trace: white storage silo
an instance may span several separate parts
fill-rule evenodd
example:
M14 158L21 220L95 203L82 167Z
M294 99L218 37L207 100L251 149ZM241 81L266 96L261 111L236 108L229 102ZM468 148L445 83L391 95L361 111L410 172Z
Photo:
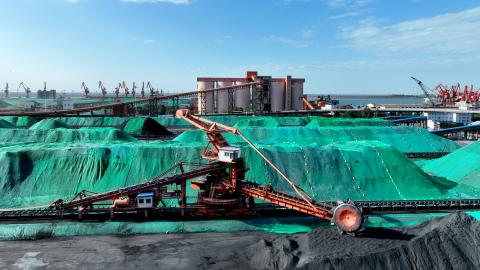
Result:
M292 109L295 110L301 110L302 108L302 100L301 100L303 96L303 84L304 84L303 80L299 79L300 80L292 80L292 87L291 85L292 91Z
M212 92L207 93L203 94L199 92L206 90L214 88L214 82L212 81L198 81L197 84L197 90L199 91L198 98L198 110L200 114L213 113L214 111L214 93ZM204 109L202 105L203 101L205 103L205 107Z
M283 111L285 108L285 81L276 81L276 80L271 82L270 95L271 111L274 112Z
M215 93L217 93L217 113L228 113L229 111L229 94L228 90L223 90ZM217 84L216 88L221 88L231 86L233 85L233 82L227 81L218 81Z
M242 108L243 112L247 112L250 111L250 86L246 86L248 87L237 88L235 89L234 102L234 107L238 108ZM246 82L236 81L235 85L240 85L248 83Z

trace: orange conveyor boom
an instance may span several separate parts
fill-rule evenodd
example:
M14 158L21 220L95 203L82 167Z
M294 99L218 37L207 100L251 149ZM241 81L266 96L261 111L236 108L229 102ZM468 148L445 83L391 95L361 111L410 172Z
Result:
M328 220L332 220L332 214L330 210L332 209L333 205L322 204L311 202L311 203L316 205L312 208L310 204L305 203L303 199L284 193L280 192L249 182L242 182L242 186L240 190L241 193L259 199L290 209L294 210Z
M302 99L303 104L304 104L307 109L312 110L314 109L314 106L307 100L305 96L303 96Z

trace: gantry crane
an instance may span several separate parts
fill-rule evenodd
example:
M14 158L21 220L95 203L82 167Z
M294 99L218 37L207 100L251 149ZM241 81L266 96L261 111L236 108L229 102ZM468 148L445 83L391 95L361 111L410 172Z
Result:
M99 88L101 91L102 97L105 98L107 93L107 89L106 88L103 84L102 81L99 81L98 84Z
M124 89L125 97L128 97L130 92L129 93L129 89L126 83L124 82L126 81L122 81L122 83L121 87Z
M120 83L118 83L117 87L114 88L114 93L117 98L119 97L120 89L122 88L122 84Z
M21 82L18 87L19 88L23 88L26 94L27 99L28 98L30 97L31 89L23 82Z
M8 82L7 82L4 89L4 96L8 98L9 96L9 86Z
M86 86L85 82L82 82L81 86L81 90L85 91L84 92L84 96L87 97L88 97L90 92L88 87Z
M133 98L134 96L135 98L136 90L137 87L134 81L132 84L131 93Z
M144 98L145 96L145 82L142 82L141 93L141 97Z
M414 77L411 77L417 84L420 88L421 89L425 96L426 101L427 101L434 107L441 106L442 104L442 102L438 100L437 94L435 93L424 85L422 81L419 80Z
M148 88L150 92L150 96L153 97L155 94L155 90L151 84L150 81L147 81L146 89L147 88Z

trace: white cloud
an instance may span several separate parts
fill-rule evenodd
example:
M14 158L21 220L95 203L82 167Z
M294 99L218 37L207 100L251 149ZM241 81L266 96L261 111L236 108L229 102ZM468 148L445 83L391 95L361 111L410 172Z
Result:
M168 3L182 5L187 5L191 3L191 1L189 0L119 0L123 2L138 3Z
M75 4L76 3L83 2L86 0L64 0L65 2Z
M337 15L330 16L330 17L328 18L333 20L345 18L359 16L361 13L357 11L351 11L349 12L348 12Z
M301 37L306 39L314 37L315 33L315 31L311 30L304 30L302 31L301 31L300 35Z
M412 53L425 53L430 54L435 53L472 54L476 54L480 53L480 7L453 13L449 13L427 18L402 22L397 24L382 26L380 21L373 17L361 20L357 25L343 28L338 36L346 42L347 47L370 51L385 53L399 52Z
M315 31L310 29L306 29L298 32L296 35L292 36L271 35L261 40L263 42L272 43L276 43L285 45L296 48L306 48L312 46L314 43Z
M296 48L305 48L311 46L310 42L303 40L305 39L301 39L289 38L275 35L271 35L268 37L263 39L263 41L271 43L278 43L287 45Z
M155 40L151 39L144 39L143 42L147 44L150 44L155 43Z

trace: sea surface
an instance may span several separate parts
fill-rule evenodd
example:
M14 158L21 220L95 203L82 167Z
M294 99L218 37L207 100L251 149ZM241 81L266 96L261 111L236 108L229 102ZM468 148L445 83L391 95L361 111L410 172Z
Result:
M354 107L363 106L370 104L415 104L419 105L424 103L424 98L415 96L375 96L367 97L359 97L347 96L343 97L339 95L339 96L334 97L339 100L339 105L341 106L346 105L350 105ZM316 100L319 95L308 95L309 100Z

